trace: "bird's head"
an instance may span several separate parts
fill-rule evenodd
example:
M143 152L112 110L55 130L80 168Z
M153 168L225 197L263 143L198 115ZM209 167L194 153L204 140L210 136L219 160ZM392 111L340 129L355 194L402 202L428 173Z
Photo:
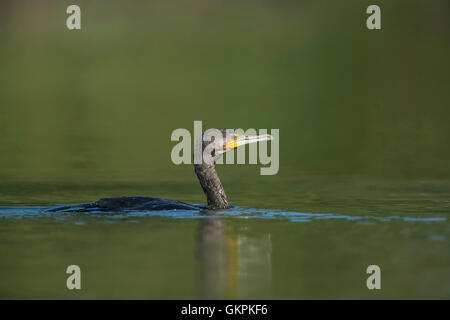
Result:
M221 129L213 128L215 129L210 129L204 132L201 139L196 144L194 152L194 159L198 157L202 157L204 163L212 164L225 153L236 148L243 145L264 141L273 140L272 136L268 134L256 135L248 135L237 132L232 129ZM197 158L198 162L201 158Z

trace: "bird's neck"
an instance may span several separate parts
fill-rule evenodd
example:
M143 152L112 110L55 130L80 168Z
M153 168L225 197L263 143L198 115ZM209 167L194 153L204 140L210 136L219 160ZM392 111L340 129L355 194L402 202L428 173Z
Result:
M195 172L206 196L208 204L208 209L214 210L223 209L228 209L230 206L226 195L216 171L214 165L209 165L205 163L194 165Z

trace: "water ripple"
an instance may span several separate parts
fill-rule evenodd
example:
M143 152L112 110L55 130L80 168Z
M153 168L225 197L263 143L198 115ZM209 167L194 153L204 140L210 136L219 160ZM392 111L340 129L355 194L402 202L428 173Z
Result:
M429 216L429 214L423 214L422 216L396 215L348 215L337 213L309 213L269 209L242 208L234 206L228 210L218 211L213 212L205 210L199 205L199 210L178 210L144 211L112 212L93 211L89 212L48 212L49 207L38 206L26 207L0 207L0 218L5 219L33 219L44 218L65 219L85 217L92 217L118 220L123 219L146 217L163 217L179 219L217 218L230 217L246 219L271 219L286 220L294 222L303 222L339 220L354 221L359 224L372 224L378 222L403 221L406 222L440 222L448 220L443 216ZM83 222L77 221L77 224L83 224Z

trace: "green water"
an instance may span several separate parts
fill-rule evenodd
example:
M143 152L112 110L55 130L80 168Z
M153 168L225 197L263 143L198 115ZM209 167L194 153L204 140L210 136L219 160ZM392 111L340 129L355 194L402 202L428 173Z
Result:
M68 214L41 214L37 208L43 203L16 203L12 208L0 207L0 250L2 258L0 265L0 296L4 298L265 298L450 298L450 229L448 220L450 183L437 181L372 181L359 177L307 177L297 174L284 179L283 186L261 183L263 177L249 178L253 187L233 190L233 183L224 178L232 203L241 206L212 216L201 212ZM170 191L176 183L143 184L138 187L134 184L117 186L103 185L29 184L10 185L2 191L3 196L23 190L34 199L53 197L64 203L73 203L79 199L94 199L100 188L102 194L114 194L123 189L130 194L154 194L151 190L158 189L168 197L194 202L201 197L201 188L195 182L180 182L183 190ZM76 292L66 289L66 267L73 264L80 266L82 273L82 290ZM366 268L373 264L380 265L382 272L382 289L375 292L366 288ZM64 201L62 194L70 194Z
M407 1L381 2L382 30L370 31L365 27L366 9L373 1L211 1L207 4L196 1L78 1L82 11L82 31L68 31L65 26L67 4L57 1L4 0L0 2L0 298L450 298L450 147L449 34L448 1ZM170 134L179 127L193 131L193 120L202 120L204 129L213 127L280 129L280 172L273 176L259 176L260 165L222 165L217 169L234 209L211 216L204 212L185 212L81 214L43 214L44 207L93 201L105 196L144 195L205 204L204 196L190 165L177 166L172 163ZM66 267L75 264L81 266L82 290L66 289ZM366 289L366 268L373 263L381 267L381 290Z

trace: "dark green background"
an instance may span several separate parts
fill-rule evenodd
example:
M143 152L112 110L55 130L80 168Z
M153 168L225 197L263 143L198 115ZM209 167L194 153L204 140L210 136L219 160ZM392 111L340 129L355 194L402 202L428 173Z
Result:
M382 8L382 30L370 31L365 27L367 1L177 1L169 3L162 1L78 1L82 12L82 31L69 31L65 26L67 1L2 1L0 8L0 167L2 180L82 179L109 180L151 179L162 174L164 179L190 173L190 167L177 167L170 162L170 133L177 128L192 129L194 120L203 120L205 128L280 128L280 175L291 169L312 172L366 173L379 176L391 175L448 178L450 154L449 103L449 36L448 1L377 1Z

